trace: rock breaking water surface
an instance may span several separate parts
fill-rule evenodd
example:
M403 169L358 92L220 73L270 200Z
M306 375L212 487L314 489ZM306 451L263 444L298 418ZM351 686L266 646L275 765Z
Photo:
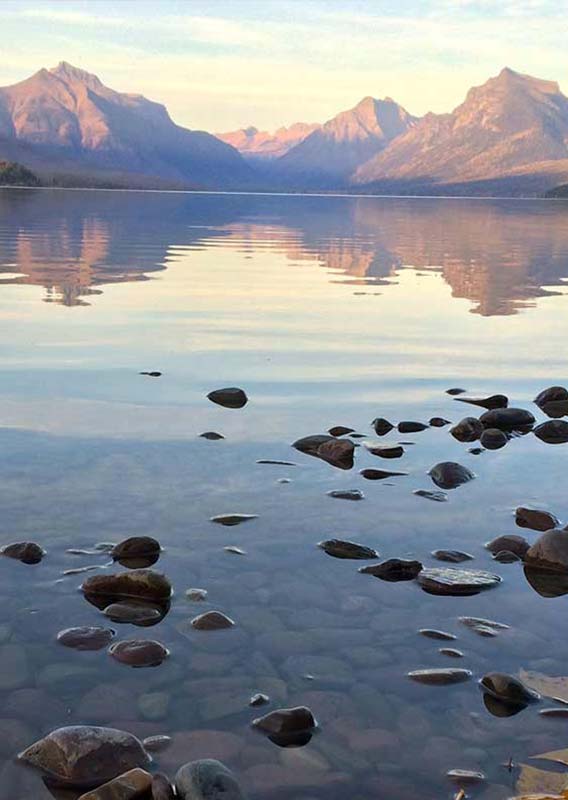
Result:
M27 543L0 556L0 800L75 798L81 793L48 789L39 773L13 761L16 754L55 729L70 725L107 726L152 740L152 771L173 776L186 762L209 758L222 760L252 800L452 799L460 789L481 800L502 800L539 783L519 766L535 755L568 748L561 702L568 686L566 549L561 533L543 533L549 521L559 532L568 521L565 480L568 450L561 424L534 429L568 410L558 392L532 402L546 387L566 385L568 207L561 202L425 200L26 191L2 191L0 201L0 320L4 345L0 383L0 495L3 518L1 545ZM136 574L118 589L98 576ZM462 419L489 413L485 427L470 422L450 433ZM528 415L504 414L502 395ZM142 572L165 573L173 590ZM558 571L542 572L547 558Z

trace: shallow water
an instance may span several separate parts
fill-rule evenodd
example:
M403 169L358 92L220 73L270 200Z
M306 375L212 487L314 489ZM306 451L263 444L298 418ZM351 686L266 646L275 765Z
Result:
M382 437L381 443L410 442L402 459L386 461L358 447L355 468L345 472L291 449L291 441L342 423L375 439L369 422L376 416L427 421L435 415L455 421L480 410L454 401L444 390L461 385L475 395L502 392L543 420L532 400L541 388L567 381L568 205L559 202L210 195L7 190L0 192L0 316L2 352L0 411L2 542L33 539L49 552L36 567L0 558L0 718L0 786L1 800L52 797L39 778L11 762L15 752L54 727L77 722L110 725L143 735L173 734L173 745L155 756L156 766L170 772L191 758L218 757L236 772L253 800L367 800L381 796L433 800L456 793L445 777L447 769L481 769L489 780L470 794L491 800L512 796L517 774L501 765L568 746L566 721L541 718L535 705L508 719L489 715L475 681L486 672L531 669L550 675L568 675L567 597L544 598L531 588L518 564L496 564L482 545L502 532L538 536L514 526L516 505L541 505L568 522L565 480L568 446L547 446L531 435L512 440L503 450L473 455L443 428ZM98 652L74 652L54 642L59 629L107 621L77 590L85 575L61 575L65 569L108 562L108 557L72 555L65 551L138 534L154 535L165 548L157 566L171 578L176 590L168 616L152 629L114 625L120 638L150 635L171 648L170 660L155 669L133 670ZM435 597L411 583L387 583L356 571L362 562L333 559L315 545L336 536L374 546L382 557L411 557L436 566L429 553L436 548L464 549L476 557L466 565L502 575L501 586L473 597ZM303 748L281 749L249 728L251 719L272 708L300 704L310 705L321 727ZM439 460L457 460L476 472L477 480L448 493L448 503L436 503L412 494L415 489L436 489L426 471ZM436 688L410 682L407 671L435 666L471 668L472 682ZM236 621L235 629L211 633L191 630L190 617L207 609L220 609ZM212 389L233 385L245 387L251 401L240 411L215 406L204 397ZM480 638L457 621L460 615L491 617L512 626L495 638ZM437 652L445 644L417 635L422 626L452 631L465 657L457 662ZM406 471L409 475L371 483L357 473L363 467ZM210 523L209 517L232 512L259 516L231 529ZM325 494L331 490L362 489L363 502L340 501ZM207 603L190 603L183 594L189 586L208 589ZM267 692L274 702L261 710L247 707L254 692ZM259 465L257 459L291 460L298 466ZM197 438L208 429L225 435L219 442ZM160 370L161 378L141 377L140 370ZM225 546L241 547L247 555L227 553Z

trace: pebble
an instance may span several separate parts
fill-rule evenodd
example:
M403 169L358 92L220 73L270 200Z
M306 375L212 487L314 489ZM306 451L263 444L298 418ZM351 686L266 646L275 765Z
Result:
M250 514L239 514L228 514L215 516L210 518L210 521L225 526L235 526L254 519L258 519L258 515Z
M479 771L456 769L452 769L447 772L446 775L450 780L461 784L471 784L483 782L486 779L485 774Z
M354 501L358 501L363 500L365 496L361 490L355 489L348 490L332 490L327 492L327 495L334 498L347 500Z
M45 554L45 550L37 544L33 542L17 542L3 546L0 550L0 555L16 560L18 560L25 564L32 565L40 563Z
M248 397L243 389L235 387L230 387L211 391L206 397L212 402L227 408L236 409L244 408L248 401Z
M442 648L439 650L440 654L450 657L456 658L460 658L464 657L463 652L457 649L451 648Z
M233 627L236 623L220 611L209 611L196 617L191 620L191 624L195 629L203 631L219 630Z
M208 595L208 591L204 589L196 588L190 588L186 590L185 595L188 600L195 602L202 602L206 600Z
M359 572L363 574L369 574L386 581L391 582L405 581L414 580L419 574L423 568L422 562L414 560L404 560L393 558L378 564L360 568Z
M172 740L170 736L166 735L157 735L148 737L143 740L143 744L145 748L148 752L160 752L168 747Z
M388 445L370 444L365 444L366 449L373 455L383 458L392 459L400 458L404 453L404 448L400 445Z
M420 422L412 421L402 421L398 423L397 429L399 433L405 434L406 433L410 433L421 432L428 429L429 425Z
M135 768L119 776L99 787L80 796L78 800L135 800L140 798L146 794L150 789L152 785L152 776L147 772L139 768Z
M352 469L354 464L354 458L355 446L352 441L343 439L332 438L320 444L316 451L312 454L329 464L339 469L348 470Z
M568 442L568 421L557 419L553 419L539 425L533 430L536 437L545 443L552 444L562 444Z
M245 796L232 772L220 762L212 759L204 759L186 764L179 769L175 776L175 784L177 796L182 800L245 800Z
M144 626L154 624L160 621L163 617L165 613L163 608L138 601L125 599L119 602L112 603L105 607L103 611L104 615L114 622L124 624L132 624Z
M328 555L342 559L356 559L360 560L367 559L373 559L378 557L378 552L371 548L354 542L336 539L320 541L317 546L325 551Z
M63 646L83 651L92 651L102 649L108 647L115 634L113 630L99 627L77 627L63 630L57 634L57 641Z
M425 490L420 489L418 490L414 490L413 494L419 497L425 498L435 502L447 502L448 498L446 493L441 491L437 491Z
M237 546L229 545L231 546L226 546L223 548L225 552L232 554L239 555L243 556L246 555L246 551L243 549Z
M552 386L540 392L534 400L535 404L540 408L551 402L561 401L559 402L568 401L568 389L561 386Z
M328 432L332 437L338 437L346 435L355 432L355 429L339 425L334 427L330 428Z
M480 437L480 443L486 450L497 450L503 448L508 443L509 438L505 432L496 428L489 428L484 429Z
M268 465L289 466L293 467L298 465L294 462L286 461L282 460L268 459L260 459L255 462L261 465Z
M457 596L464 596L473 595L496 586L501 582L501 578L494 574L478 570L469 570L453 568L426 568L418 575L417 580L423 590L430 594Z
M440 417L432 417L429 421L429 425L432 427L440 428L452 423L450 421L444 418Z
M455 563L459 563L474 559L474 556L466 552L455 550L445 550L435 550L431 552L432 557L440 561Z
M461 388L451 388L447 390L446 389L446 394L453 396L459 395L464 393L468 390Z
M359 474L364 478L368 480L381 480L392 477L399 476L405 476L409 474L405 472L388 471L369 468L367 468L360 470Z
M429 685L434 685L439 686L460 683L467 681L471 678L473 673L469 670L463 669L451 668L435 669L422 669L411 671L407 673L408 677L417 682Z
M480 681L480 685L483 691L488 693L497 699L508 704L525 706L540 701L540 696L538 693L526 686L518 679L510 675L503 673L493 672L485 674Z
M268 695L261 693L257 693L250 697L249 704L250 706L255 707L267 704L271 701Z
M152 783L152 800L174 800L175 797L173 788L168 778L162 773L158 773L153 776Z
M138 668L159 666L169 655L169 651L159 641L151 640L134 639L132 640L126 640L115 643L108 648L108 652L111 657L123 664Z
M316 721L310 709L304 706L289 708L281 708L273 711L262 717L254 719L252 723L253 727L263 732L270 734L284 734L289 733L302 732L314 729L317 725Z
M554 515L549 512L539 509L524 507L518 507L515 512L515 521L517 526L542 532L559 527L560 522Z
M143 371L139 373L139 374L143 376L154 377L158 377L162 376L162 372L158 371Z
M111 551L111 555L114 560L129 568L137 568L150 566L157 561L160 555L161 549L160 543L152 537L146 536L135 536L127 539L115 545Z
M223 435L217 432L213 431L207 431L199 434L199 438L204 438L208 440L213 440L213 441L226 439Z
M82 585L81 589L85 595L108 596L117 598L124 597L131 597L162 601L169 599L172 593L172 588L170 582L164 575L148 569L138 569L118 574L100 575L89 577Z
M524 557L525 564L536 569L547 570L559 572L568 572L568 530L558 530L554 529L543 532L536 542L529 548Z
M440 462L430 469L429 474L433 482L440 488L445 490L454 489L474 479L475 477L474 473L466 467L456 462Z
M497 428L506 432L516 431L525 432L531 429L535 422L535 419L531 412L523 409L513 408L498 408L486 412L480 417L480 421L484 428Z
M467 616L458 616L458 621L462 624L480 634L480 628L483 628L482 635L488 635L485 631L492 630L493 632L501 630L510 630L510 625L493 620L483 618Z
M493 555L493 559L498 562L505 564L510 563L514 563L518 562L522 560L518 555L510 551L499 551Z
M375 432L379 436L385 435L394 429L394 425L384 418L375 418L371 424Z
M483 426L479 420L475 417L466 417L449 430L453 437L461 443L478 441L483 431Z
M457 636L448 632L443 631L435 629L424 628L419 630L420 634L428 638L445 641L453 641L457 639Z
M496 394L485 398L473 398L467 397L468 398L461 397L455 399L458 401L484 408L488 410L507 408L509 400L507 396L500 394Z
M500 536L485 544L485 548L495 555L503 551L509 551L522 559L530 546L529 542L524 537L512 534Z

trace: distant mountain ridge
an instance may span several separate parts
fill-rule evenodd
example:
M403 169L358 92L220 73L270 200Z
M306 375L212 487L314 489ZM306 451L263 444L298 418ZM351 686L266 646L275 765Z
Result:
M188 186L232 186L245 184L253 178L251 170L236 150L208 133L188 130L175 124L164 106L146 99L143 95L119 93L105 86L97 76L62 62L52 70L42 69L27 79L12 86L0 88L0 158L13 152L28 154L26 164L33 167L91 170L96 173L124 173L165 179Z
M272 159L281 157L310 134L322 126L317 123L295 123L288 127L281 127L272 133L265 131L260 131L253 126L226 133L217 133L217 137L236 148L242 155L251 159Z

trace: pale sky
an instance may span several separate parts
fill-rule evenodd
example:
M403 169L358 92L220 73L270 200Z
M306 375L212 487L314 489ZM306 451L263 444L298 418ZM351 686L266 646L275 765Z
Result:
M1 0L2 48L0 52L0 86L16 82L45 66L53 66L62 59L98 75L105 84L117 90L140 93L165 104L175 121L190 128L221 132L253 124L265 130L298 121L323 122L368 95L378 97L391 96L415 114L449 111L462 101L467 89L498 73L503 66L559 82L568 91L568 0L329 0L184 0L90 0L81 3L74 0Z

